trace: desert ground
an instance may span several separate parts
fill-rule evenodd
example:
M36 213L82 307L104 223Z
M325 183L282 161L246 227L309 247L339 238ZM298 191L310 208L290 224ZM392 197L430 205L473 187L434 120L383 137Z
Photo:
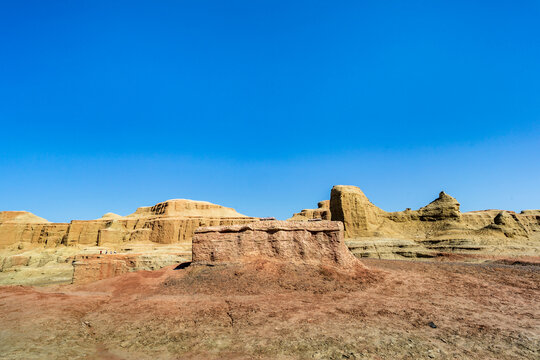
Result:
M530 258L526 261L496 261L477 263L445 261L362 260L367 267L352 273L343 273L335 267L288 264L262 259L235 266L208 266L184 264L155 271L139 271L85 285L56 285L45 287L6 286L0 287L0 352L5 359L188 359L193 358L216 359L538 359L540 352L540 258Z
M524 210L519 213L502 210L486 210L461 213L458 201L442 191L433 202L417 210L387 212L374 205L357 186L334 186L329 199L318 203L318 209L304 209L286 221L245 216L230 208L206 202L176 199L137 209L132 215L122 216L109 213L96 220L74 220L69 223L53 223L25 211L0 211L0 358L11 359L453 359L540 359L540 210Z

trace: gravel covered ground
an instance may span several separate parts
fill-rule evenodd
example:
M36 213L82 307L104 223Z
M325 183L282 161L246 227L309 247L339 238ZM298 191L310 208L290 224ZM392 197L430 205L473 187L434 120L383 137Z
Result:
M532 263L471 264L456 262L423 262L363 259L369 269L344 274L334 268L287 264L258 260L244 265L207 267L199 266L170 267L154 272L140 271L82 286L62 285L43 287L0 286L0 357L7 359L253 359L540 359L540 267Z

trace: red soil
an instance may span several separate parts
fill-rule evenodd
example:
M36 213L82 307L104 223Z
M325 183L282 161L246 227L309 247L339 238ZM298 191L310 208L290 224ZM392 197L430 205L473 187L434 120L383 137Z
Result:
M540 267L491 264L435 263L381 260L364 260L370 271L361 268L349 273L343 273L332 267L302 266L259 260L240 266L191 266L176 270L172 267L152 272L141 271L89 284L36 288L17 286L0 288L0 353L6 359L188 359L192 358L215 359L251 358L278 359L314 358L327 359L537 359L540 352Z

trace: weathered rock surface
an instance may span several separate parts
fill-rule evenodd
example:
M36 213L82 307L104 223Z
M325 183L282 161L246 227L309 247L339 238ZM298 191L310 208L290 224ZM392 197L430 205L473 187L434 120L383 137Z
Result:
M306 220L314 219L327 220L331 220L330 205L330 200L325 200L318 203L318 209L304 209L299 212L294 214L289 220L299 221Z
M433 221L451 219L459 219L461 216L460 209L460 205L455 198L451 197L443 191L440 193L438 198L433 201L429 204L419 209L417 212L420 220L425 221Z
M358 187L338 185L333 187L331 191L330 207L331 215L333 221L342 221L344 225L346 238L350 238L360 235L369 236L379 225L381 216L383 215L383 211L371 203L362 191Z
M331 192L330 208L332 221L342 221L345 229L345 238L350 240L357 256L372 256L376 254L387 254L392 247L393 256L380 255L381 259L398 255L404 257L428 257L436 252L484 252L501 254L505 253L534 255L540 253L540 212L536 210L525 210L520 215L510 211L490 210L461 213L459 204L456 199L443 192L431 203L417 210L409 210L394 212L387 212L373 205L359 188L352 186L334 186ZM367 242L365 247L361 245L362 238ZM380 252L374 250L378 248L384 250Z
M132 265L132 262L126 260L123 256L109 255L97 255L93 256L87 256L79 259L73 263L74 270L72 284L84 284L120 275L128 272L128 265Z
M200 228L196 230L192 245L193 263L233 263L247 261L252 259L265 258L293 263L313 264L335 266L342 268L348 268L361 265L347 248L343 239L343 226L340 222L328 221L309 222L305 221L262 221L244 225L222 226Z
M233 209L202 201L196 201L181 199L176 199L159 203L151 207L142 207L132 214L124 217L111 213L105 214L102 218L95 220L72 220L69 224L61 223L51 223L30 213L24 212L0 212L0 248L22 243L52 247L60 245L98 245L117 244L127 242L150 242L163 244L186 243L190 242L195 229L201 226L211 226L239 224L253 222L256 218L248 217L238 213Z
M188 261L191 257L191 239L195 230L201 226L214 226L250 223L259 219L241 215L233 209L201 201L177 199L163 202L151 207L142 207L130 215L124 216L108 213L98 220L74 220L69 223L51 223L28 212L0 212L0 284L17 284L38 285L70 282L73 278L73 256L95 254L113 249L119 253L139 253L139 255L128 255L137 257L136 266L123 265L120 258L113 263L107 263L109 257L98 260L94 259L77 260L80 270L86 269L81 278L94 279L111 276L127 271L146 269L154 269L183 261Z
M149 252L145 254L140 253L128 254L79 254L74 257L72 263L73 267L72 284L84 284L117 276L129 272L141 270L154 270L188 261L190 257L185 257L183 253L171 254L163 254Z
M167 266L191 260L191 244L178 244L168 245L148 243L127 243L111 247L98 247L94 246L86 247L80 245L72 246L60 246L52 248L32 247L25 249L4 249L0 254L0 285L43 285L69 283L73 281L75 263L79 264L84 263L87 259L92 260L99 257L105 264L109 259L122 260L129 259L125 271L154 270ZM87 279L92 277L97 280L100 276L88 274ZM109 273L103 272L112 277L116 272Z
M0 223L49 223L49 221L45 219L26 211L0 211Z
M359 258L395 259L426 259L438 257L439 252L432 250L420 243L413 240L407 239L375 238L357 238L353 239L345 240L347 246L354 255Z
M123 216L113 213L110 212L105 214L98 220L115 220L123 218L121 217Z
M23 211L4 211L0 213L0 249L18 243L32 243L47 246L54 246L58 245L66 234L70 224L55 223L51 223L46 220L31 213Z

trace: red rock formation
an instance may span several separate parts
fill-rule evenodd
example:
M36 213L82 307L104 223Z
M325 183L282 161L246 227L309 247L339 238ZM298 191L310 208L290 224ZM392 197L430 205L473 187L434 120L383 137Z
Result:
M294 263L320 264L348 268L362 265L347 248L343 240L343 226L340 222L326 221L309 222L291 221L262 221L244 225L223 226L200 228L195 232L192 249L193 263L233 263L247 261L251 259L265 258Z
M117 276L128 272L142 270L156 270L165 266L174 265L184 262L188 260L183 253L151 253L145 252L143 253L119 254L83 254L75 255L72 259L73 272L72 283L77 284L83 284Z
M88 255L84 256L77 256L73 264L74 269L73 276L73 284L84 284L120 275L129 272L135 265L133 260L124 255Z

